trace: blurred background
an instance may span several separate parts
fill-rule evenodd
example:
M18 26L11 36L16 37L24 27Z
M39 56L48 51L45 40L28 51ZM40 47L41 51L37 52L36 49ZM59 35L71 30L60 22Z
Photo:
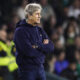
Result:
M20 20L24 19L25 18L24 14L24 10L25 6L29 3L35 2L41 4L42 8L42 17L40 27L42 27L46 32L50 39L53 41L54 45L55 48L53 53L51 53L48 55L46 55L45 64L44 62L44 67L46 74L47 80L80 80L80 0L0 0L0 80L19 80L18 77L18 73L17 71L18 67L16 63L15 56L16 49L13 41L14 31L15 31L16 23Z

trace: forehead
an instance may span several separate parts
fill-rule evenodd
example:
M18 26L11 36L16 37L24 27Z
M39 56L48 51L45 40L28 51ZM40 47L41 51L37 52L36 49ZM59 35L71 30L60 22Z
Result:
M38 10L33 13L41 13L41 10L39 8Z

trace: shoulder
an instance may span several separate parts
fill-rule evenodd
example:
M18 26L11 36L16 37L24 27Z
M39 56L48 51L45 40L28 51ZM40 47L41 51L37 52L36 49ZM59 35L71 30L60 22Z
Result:
M15 31L23 31L24 29L24 27L18 27L18 29L17 27Z
M16 29L14 35L14 37L18 36L19 37L24 37L22 36L27 37L25 36L29 37L30 37L30 33L29 30L25 29L24 27L20 27Z
M27 33L28 31L29 30L25 27L18 27L17 29L16 27L15 33Z
M20 36L24 35L25 32L24 29L25 28L19 27L17 28L16 29L14 34L14 38L20 37Z
M0 53L3 49L0 45Z

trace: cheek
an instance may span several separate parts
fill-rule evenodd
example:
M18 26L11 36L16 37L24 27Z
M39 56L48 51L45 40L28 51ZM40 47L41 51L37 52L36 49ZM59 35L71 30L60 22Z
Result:
M40 17L37 15L35 15L35 18L38 19Z
M38 15L36 15L36 18L38 18Z
M34 18L34 21L36 21L38 17L36 16L34 16L33 20Z

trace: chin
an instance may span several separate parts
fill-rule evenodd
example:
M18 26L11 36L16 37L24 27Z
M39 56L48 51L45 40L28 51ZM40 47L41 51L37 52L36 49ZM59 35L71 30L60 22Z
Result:
M40 22L36 22L35 24L40 24Z
M36 20L38 21L35 21L35 24L40 24L40 21Z
M36 22L39 24L40 24L40 21Z

